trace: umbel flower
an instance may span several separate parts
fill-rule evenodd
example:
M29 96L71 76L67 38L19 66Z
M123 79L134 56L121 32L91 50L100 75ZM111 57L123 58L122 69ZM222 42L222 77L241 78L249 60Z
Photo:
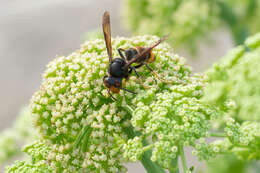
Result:
M156 102L163 104L165 98L170 103L164 108L168 108L176 102L180 105L179 109L173 110L181 116L177 119L170 124L175 127L176 131L181 131L184 127L183 121L187 122L186 126L194 129L198 137L206 135L205 130L208 125L197 126L188 121L198 121L209 118L206 109L198 103L197 98L201 96L202 82L198 76L192 76L190 68L185 65L185 60L172 52L171 48L165 43L158 46L154 49L157 59L151 66L163 78L173 83L171 84L163 83L155 79L153 75L145 68L138 69L144 81L145 86L150 86L151 90L145 90L133 74L128 81L125 87L130 90L137 92L139 95L135 95L121 91L120 94L113 94L117 99L116 103L109 97L103 83L103 78L107 71L108 59L104 40L99 39L89 41L82 45L81 49L67 56L57 57L47 65L47 69L43 75L43 80L40 90L35 93L31 101L31 107L33 115L34 123L39 130L42 140L50 147L50 151L47 157L47 161L50 167L57 172L124 172L127 170L123 165L124 160L122 156L122 150L115 149L114 135L116 135L125 140L129 137L129 129L135 115L131 121L131 113L127 107L134 108L142 103L146 105L150 103L157 104ZM125 49L134 46L148 46L160 38L153 36L139 36L131 38L117 38L112 40L114 57L118 56L116 49L120 47ZM75 140L86 126L86 138L82 137L82 145L75 147ZM197 109L197 116L192 119L192 113L189 118L183 115L188 111L195 113ZM163 110L158 110L161 116L163 116ZM183 133L179 132L179 138L182 138ZM189 137L193 139L185 141L190 142L194 141L193 137ZM167 93L160 94L163 90ZM185 120L180 120L182 115ZM179 139L182 143L186 140ZM172 96L176 99L171 101ZM161 135L162 139L167 137ZM178 126L178 121L182 122ZM152 107L148 109L157 109ZM175 119L168 119L172 121Z
M216 106L220 107L222 111L227 112L227 116L233 117L236 121L242 122L247 120L254 121L260 121L260 109L258 103L260 103L260 93L259 89L260 80L259 76L260 70L260 33L254 36L250 37L246 40L245 44L237 47L232 50L219 62L214 64L213 68L207 71L209 85L208 84L205 90L204 98L205 102L209 103Z
M40 141L37 141L32 144L25 147L24 147L23 151L28 155L31 157L31 161L15 161L15 163L13 165L6 168L6 172L19 173L28 173L26 172L35 173L51 173L52 171L52 169L46 163L47 156L49 151L50 151L50 148Z
M124 4L122 12L125 18L124 23L134 34L142 34L146 33L159 35L163 35L169 32L174 33L170 40L171 43L175 46L188 46L191 50L196 51L198 41L201 41L202 37L204 39L210 35L209 33L224 25L226 29L229 29L234 41L237 45L243 43L246 38L249 34L254 34L259 31L260 27L259 23L260 9L260 0L255 0L251 1L245 0L203 0L205 1L197 0L188 1L180 0L124 0Z
M202 1L196 0L190 1L174 0L176 1L168 0L124 0L124 9L122 12L125 18L125 25L133 32L138 34L143 33L156 34L163 35L169 32L175 33L170 39L170 42L175 46L180 44L187 45L195 51L196 45L196 41L218 25L219 21L218 22L217 15L218 9L212 4L206 1Z
M146 92L140 93L134 100L136 108L133 112L131 122L136 130L140 131L141 135L127 141L123 147L125 151L124 156L135 162L143 153L149 149L152 149L152 155L151 157L152 161L156 162L163 167L170 170L174 170L172 163L173 161L180 153L184 146L191 146L195 147L197 140L208 136L208 132L210 127L209 120L215 116L216 112L206 105L200 102L199 98L201 98L203 82L201 76L187 76L183 78L178 85L173 85L166 88L162 88L152 89ZM148 140L146 146L142 146L142 141Z
M228 151L223 157L211 160L207 173L213 173L220 172L227 173L248 172L250 167L255 167L257 173L257 162L248 162L252 160L259 160L260 153L259 148L260 150L260 123L259 125L260 117L259 104L260 94L258 89L260 84L259 78L260 42L260 35L259 33L254 36L249 37L245 42L245 44L232 49L229 53L218 62L214 64L212 68L208 70L207 74L209 83L206 87L203 98L206 102L220 108L221 113L218 115L223 115L213 122L219 130L224 130L228 140L220 142L222 150ZM239 125L235 120L241 123Z
M184 155L184 146L191 146L195 149L193 153L202 159L208 159L218 154L228 151L230 147L237 144L237 136L249 141L251 148L257 147L257 131L247 136L243 129L250 129L255 125L249 125L245 128L234 122L235 128L229 123L224 138L209 144L204 141L210 134L210 121L217 116L217 111L199 99L203 96L203 89L205 85L205 79L203 75L193 74L183 58L173 53L168 44L162 43L153 50L157 58L151 66L161 77L171 83L161 82L148 70L144 67L137 70L143 78L144 85L151 87L146 90L133 73L124 87L137 93L137 95L122 91L118 94L113 95L118 99L114 101L108 95L103 83L103 78L107 72L108 58L104 40L98 39L88 41L82 45L80 49L67 56L59 56L49 63L43 75L42 85L32 98L30 107L32 112L33 121L39 132L40 140L30 145L23 150L33 159L29 161L19 161L7 168L7 172L25 172L29 170L33 172L107 172L127 172L124 165L125 161L141 161L148 172L164 172L164 168L172 172L178 171L178 157L181 157L184 173L189 172ZM133 46L147 46L160 39L155 36L139 36L130 38L116 37L112 42L114 57L118 57L117 47L126 49ZM229 131L240 132L231 134ZM237 134L234 138L232 134Z

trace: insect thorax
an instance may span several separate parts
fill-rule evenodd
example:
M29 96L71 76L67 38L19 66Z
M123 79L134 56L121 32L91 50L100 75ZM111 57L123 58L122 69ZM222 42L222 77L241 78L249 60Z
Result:
M122 77L122 78L127 75L127 71L128 70L124 69L125 61L121 58L115 58L109 65L109 74L114 77Z

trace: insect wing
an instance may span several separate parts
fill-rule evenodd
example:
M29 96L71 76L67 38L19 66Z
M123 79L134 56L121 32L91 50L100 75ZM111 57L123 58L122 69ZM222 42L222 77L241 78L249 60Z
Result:
M168 34L166 35L161 38L156 42L152 45L144 50L144 51L139 54L134 58L128 62L125 66L125 68L128 68L131 64L135 62L141 57L142 57L150 52L151 52L152 49L157 46L162 42L166 40L170 35L171 34Z
M109 12L106 11L103 16L103 22L102 24L104 36L106 45L107 51L109 58L109 62L111 62L113 58L112 55L111 37L111 32L110 21L110 17Z

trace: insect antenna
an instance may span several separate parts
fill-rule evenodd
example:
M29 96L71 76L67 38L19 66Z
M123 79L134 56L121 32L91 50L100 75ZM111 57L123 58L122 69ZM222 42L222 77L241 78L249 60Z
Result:
M125 88L119 87L118 88L128 92L133 94L137 94L137 93L129 90Z

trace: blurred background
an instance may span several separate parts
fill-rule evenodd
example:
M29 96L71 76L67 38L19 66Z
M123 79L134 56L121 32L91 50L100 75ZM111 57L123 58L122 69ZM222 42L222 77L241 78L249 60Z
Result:
M234 14L229 12L223 4L219 4L219 9L215 9L214 4L207 4L207 1L196 0L196 3L184 5L180 6L180 0L164 1L154 0L150 1L146 0L55 0L44 0L40 1L30 0L0 0L0 85L0 130L11 127L22 106L28 105L31 97L36 90L38 90L41 82L41 76L48 62L55 58L56 55L67 55L79 48L81 43L86 39L86 33L101 30L101 20L103 12L107 9L111 14L112 36L128 36L142 34L156 34L160 36L170 32L173 38L169 42L173 47L175 53L182 55L187 59L187 63L197 72L202 72L212 65L212 63L224 55L231 48L235 45L243 42L243 34L247 34L251 32L242 28L238 32L233 28L247 24L241 20L234 19ZM238 7L233 7L234 0L226 0L238 14L244 16L243 20L247 21L253 14L247 14L254 12L254 3L260 3L253 0L252 4L245 0L241 0L237 1ZM129 172L144 172L142 166L138 164L129 164ZM188 164L197 163L192 157L188 157ZM246 10L239 7L247 7ZM193 20L196 16L199 20ZM202 27L202 31L197 29ZM186 154L190 155L189 150Z
M126 29L121 20L128 20L122 17L122 1L114 0L54 0L35 1L31 0L17 0L9 1L5 0L0 2L0 84L1 82L0 91L0 129L10 126L21 107L28 104L31 96L40 87L41 76L48 62L55 58L56 55L66 55L79 48L84 39L85 32L96 30L97 28L101 29L101 18L104 11L108 10L111 14L112 36L130 36L130 31ZM195 71L201 71L207 68L214 61L226 53L232 46L231 38L224 27L209 34L209 39L216 41L209 46L207 40L201 40L198 44L198 51L196 58L183 48L179 49L174 48L176 53L184 56L188 59L188 63L193 67Z

